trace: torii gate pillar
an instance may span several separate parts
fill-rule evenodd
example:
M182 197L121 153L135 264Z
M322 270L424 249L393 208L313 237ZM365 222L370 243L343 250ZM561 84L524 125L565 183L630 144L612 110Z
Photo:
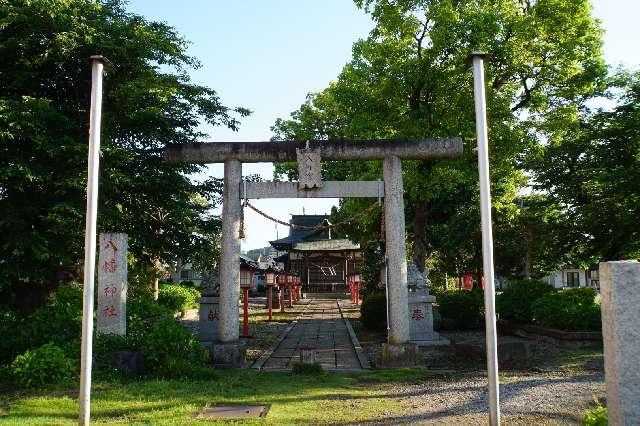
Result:
M388 342L392 344L406 344L410 339L409 330L408 297L405 231L402 168L402 161L396 156L386 156L383 161L383 172L385 193L384 208L387 267L387 290L389 304L388 325L389 329Z
M236 342L239 338L239 323L238 304L240 288L240 262L239 258L240 252L240 241L239 237L241 210L241 202L238 189L242 178L242 163L236 159L226 159L224 163L224 176L222 222L222 248L219 277L220 289L219 309L221 321L219 321L219 341L224 342Z

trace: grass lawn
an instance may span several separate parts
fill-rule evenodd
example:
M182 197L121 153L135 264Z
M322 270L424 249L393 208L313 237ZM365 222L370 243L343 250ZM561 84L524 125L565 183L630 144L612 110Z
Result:
M96 424L173 425L193 423L192 414L208 404L271 404L267 418L249 421L243 420L241 424L311 424L354 423L397 415L403 408L399 400L384 399L385 388L394 383L413 381L425 378L429 374L425 371L407 369L354 374L324 374L320 376L304 376L287 373L270 373L251 370L219 370L217 380L207 381L179 380L147 380L122 384L95 384L92 396L92 421ZM41 391L29 393L16 393L3 396L4 413L0 417L0 425L54 425L77 424L79 406L76 397L78 391ZM218 424L212 421L197 420L201 424Z

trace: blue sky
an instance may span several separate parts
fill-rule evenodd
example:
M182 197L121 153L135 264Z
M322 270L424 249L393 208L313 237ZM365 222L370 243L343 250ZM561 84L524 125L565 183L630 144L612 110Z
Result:
M243 106L253 110L253 114L244 120L238 133L220 128L209 129L212 141L254 141L269 140L271 136L270 128L278 117L285 118L303 102L307 93L322 90L338 75L343 65L350 59L352 42L367 35L372 26L370 19L349 0L304 1L298 0L244 0L240 1L202 0L171 1L167 0L131 0L127 9L153 20L165 21L191 42L189 53L201 61L202 67L192 73L193 81L216 89L224 103L230 106ZM636 21L640 13L640 0L595 0L594 15L602 20L605 33L605 56L608 63L614 65L621 64L634 69L640 69L640 33ZM257 200L252 203L280 219L288 220L290 213L301 214L304 206L307 213L326 213L337 200ZM247 236L242 245L244 250L265 246L269 240L284 236L289 231L283 226L276 227L248 209L245 214ZM269 164L244 164L243 174L261 173L265 178L271 178L273 167ZM208 169L212 175L222 177L222 166L214 165Z

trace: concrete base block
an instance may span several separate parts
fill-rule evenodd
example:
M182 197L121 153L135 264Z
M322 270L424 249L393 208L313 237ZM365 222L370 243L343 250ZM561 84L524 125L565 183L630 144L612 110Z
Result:
M441 337L438 332L433 332L433 339L411 341L411 343L417 345L418 347L439 346L444 346L452 344L448 339Z
M243 345L239 343L221 343L215 342L212 346L212 353L213 363L215 367L226 368L237 368L242 367L245 361L245 349Z
M382 345L381 366L386 367L404 367L415 366L418 361L418 346L414 344L390 344L386 343Z
M143 355L141 352L131 351L114 351L109 354L112 368L134 375L141 375L145 373Z

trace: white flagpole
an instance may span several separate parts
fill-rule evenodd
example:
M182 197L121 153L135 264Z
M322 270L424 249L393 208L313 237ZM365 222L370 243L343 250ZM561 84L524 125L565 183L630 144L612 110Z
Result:
M98 181L100 142L103 70L105 58L101 56L91 56L92 64L92 78L89 137L88 164L87 195L85 238L84 276L83 287L83 304L80 387L79 395L80 409L79 425L88 426L90 422L90 402L92 359L93 318L94 302L94 287L96 244Z
M480 52L472 52L470 56L473 71L474 83L474 92L478 154L482 238L484 283L485 322L486 334L486 351L488 376L489 418L490 425L500 425L499 392L496 319L495 310L495 295L493 249L490 184L488 150L488 141L486 119L486 107L484 69L484 59L486 55Z

